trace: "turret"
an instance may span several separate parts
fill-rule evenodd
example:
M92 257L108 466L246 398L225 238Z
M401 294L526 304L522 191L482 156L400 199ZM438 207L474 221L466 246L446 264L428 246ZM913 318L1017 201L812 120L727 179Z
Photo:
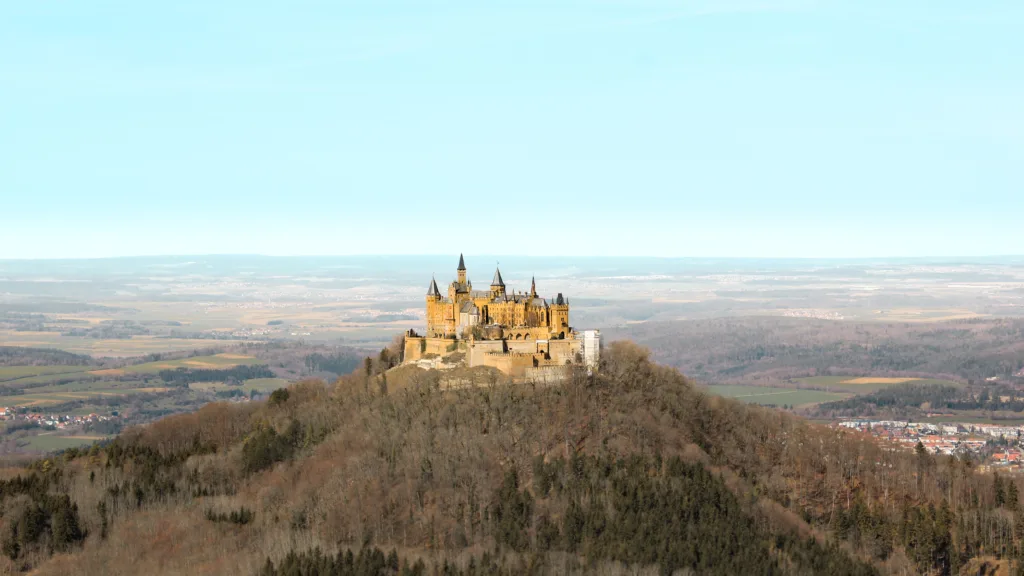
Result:
M551 319L550 326L554 337L564 338L569 331L569 307L568 302L564 297L562 293L558 293L549 309Z
M538 296L536 290L536 288L535 277L531 277L531 284L530 295L532 298L536 298Z
M460 252L460 257L458 266L457 271L457 280L460 285L465 285L467 281L466 274L467 276L466 268L463 256Z
M429 301L436 301L440 300L441 296L438 287L436 283L436 279L432 278L430 285L428 287L428 291L425 298Z
M500 269L496 268L496 270L490 286L490 290L493 297L504 296L505 294L505 285L502 278L500 273Z

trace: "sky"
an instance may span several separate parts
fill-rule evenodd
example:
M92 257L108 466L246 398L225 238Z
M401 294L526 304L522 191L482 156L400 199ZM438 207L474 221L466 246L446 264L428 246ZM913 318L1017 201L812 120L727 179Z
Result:
M342 255L357 254L513 254L529 256L822 257L966 256L1024 254L1024 2L1017 0L805 0L441 1L287 2L180 0L172 2L36 0L0 3L0 258L68 258L184 254Z

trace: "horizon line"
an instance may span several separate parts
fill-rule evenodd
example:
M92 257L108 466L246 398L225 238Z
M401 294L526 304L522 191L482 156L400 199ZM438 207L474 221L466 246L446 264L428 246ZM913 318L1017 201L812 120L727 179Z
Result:
M931 255L845 256L670 256L648 255L594 255L550 254L541 256L517 254L477 253L465 253L472 257L528 258L541 259L571 258L584 259L643 259L666 260L841 260L849 261L862 260L960 260L983 259L1005 259L1024 258L1024 254ZM392 258L400 257L423 258L436 258L448 256L448 253L372 253L332 254L302 254L280 255L256 253L212 253L192 254L162 254L98 256L0 257L0 262L34 262L123 260L169 258L211 258L252 257L274 259L307 258Z

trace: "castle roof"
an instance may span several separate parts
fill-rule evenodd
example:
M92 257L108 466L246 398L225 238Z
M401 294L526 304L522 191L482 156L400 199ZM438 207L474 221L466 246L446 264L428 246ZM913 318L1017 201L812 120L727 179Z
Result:
M428 289L427 296L433 296L440 297L440 292L436 283L436 279L432 278L431 283Z
M476 305L471 301L467 300L462 305L459 312L466 313L478 313L478 309Z
M460 253L460 257L459 262L457 269L457 271L462 271L466 270L466 267L464 261L463 255Z
M491 285L493 287L500 287L504 288L505 286L502 278L500 273L500 269L496 268L496 269Z
M565 304L565 300L562 293L558 293L555 302L556 305L561 305Z

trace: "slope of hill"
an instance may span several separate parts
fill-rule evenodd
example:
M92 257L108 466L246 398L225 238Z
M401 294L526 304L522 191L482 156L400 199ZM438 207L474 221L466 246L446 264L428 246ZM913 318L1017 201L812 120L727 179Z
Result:
M355 373L330 386L308 380L274 393L268 401L240 405L210 404L195 414L174 416L125 433L110 444L39 461L27 471L6 471L0 487L0 546L11 569L38 569L39 574L312 574L329 568L346 574L431 573L625 573L630 566L665 574L677 568L703 574L863 574L956 573L973 560L1016 562L1019 539L1016 483L975 474L969 462L887 451L862 438L819 427L783 413L705 394L673 369L651 363L645 350L621 341L609 346L599 375L580 373L561 386L535 387L496 381L493 373L481 373L477 385L442 391L437 372L421 372L400 389L389 389L386 375Z

